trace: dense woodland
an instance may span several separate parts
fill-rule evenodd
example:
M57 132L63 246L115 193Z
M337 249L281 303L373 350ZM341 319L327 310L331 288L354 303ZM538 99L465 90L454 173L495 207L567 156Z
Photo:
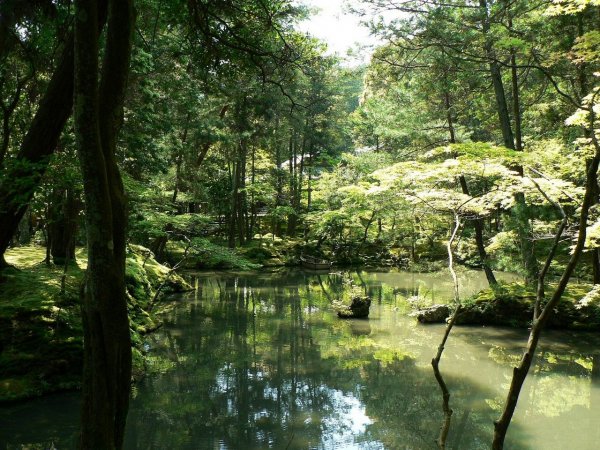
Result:
M515 369L502 414L494 426L493 448L501 449L542 331L561 303L574 275L587 291L575 301L580 309L600 303L600 190L597 177L600 154L600 3L596 0L480 0L476 1L362 0L351 6L384 44L375 49L369 65L356 66L326 52L326 44L297 29L313 12L292 0L8 0L0 2L0 97L2 113L0 163L0 302L9 304L20 288L11 288L21 270L8 255L39 248L43 261L35 270L47 270L72 289L81 305L83 346L82 421L80 448L122 448L124 436L137 336L131 337L131 261L153 259L173 269L257 269L264 266L297 265L304 254L346 265L394 266L426 271L461 265L483 269L492 292L511 292L496 280L497 271L517 272L525 281L518 287L531 293L530 338ZM439 365L449 332L465 306L457 289L447 331L433 364L443 395L445 420L437 442L443 449L453 413ZM150 309L175 271L167 269L151 291ZM14 311L4 306L2 322L14 327ZM1 360L10 376L10 357L0 341ZM73 266L78 254L87 261L87 271Z

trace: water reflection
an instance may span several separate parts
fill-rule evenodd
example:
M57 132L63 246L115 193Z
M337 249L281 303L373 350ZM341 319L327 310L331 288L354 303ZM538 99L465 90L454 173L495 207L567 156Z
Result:
M408 296L427 296L426 303L451 295L452 286L446 275L379 272L346 272L320 275L293 272L282 274L199 274L196 279L197 290L180 302L166 318L165 326L147 340L153 374L136 386L128 423L126 449L335 449L433 449L441 421L440 394L429 364L444 328L437 326L420 327L406 316ZM590 334L546 334L533 375L526 384L506 446L512 449L594 449L600 437L596 422L600 412L600 351L599 340ZM456 328L441 365L452 393L453 421L448 443L450 449L489 449L493 422L504 399L513 363L519 356L527 331L493 328ZM0 422L10 419L10 432L0 426L0 448L42 448L51 441L59 448L70 448L76 427L76 396L58 396L53 403L34 402L0 410ZM330 300L348 298L354 288L373 296L370 320L338 321ZM482 288L486 280L478 273L464 273L463 280L464 295ZM26 434L34 426L37 433Z

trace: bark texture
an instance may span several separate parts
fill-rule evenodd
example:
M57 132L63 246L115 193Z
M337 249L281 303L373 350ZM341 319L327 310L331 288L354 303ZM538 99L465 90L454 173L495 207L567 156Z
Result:
M126 214L123 187L115 158L116 139L122 119L122 107L129 67L134 19L133 2L129 0L110 0L107 37L102 68L102 81L98 87L98 35L88 30L98 28L99 4L94 0L77 0L75 28L75 107L74 116L77 144L84 184L87 240L88 244L88 268L82 291L82 311L84 330L84 368L82 394L82 425L79 446L83 449L118 449L122 447L130 393L131 371L131 346L124 277L125 271L125 244Z

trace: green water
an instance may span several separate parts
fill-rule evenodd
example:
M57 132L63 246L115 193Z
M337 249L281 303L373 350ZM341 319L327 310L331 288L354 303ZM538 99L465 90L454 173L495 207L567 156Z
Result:
M350 272L315 275L298 271L274 274L269 272L241 274L203 273L193 277L197 290L174 302L163 327L146 341L154 373L135 386L126 436L126 449L433 449L442 418L440 393L429 364L443 332L443 326L421 326L406 315L409 309L407 298L419 296L424 304L440 301L451 296L451 283L447 274L417 274L390 272ZM532 374L525 386L505 448L510 449L596 449L600 440L600 382L600 338L590 334L546 333ZM452 394L451 403L454 413L448 449L489 449L493 425L506 394L512 367L526 338L526 331L496 328L462 327L455 329L440 365ZM0 410L0 448L72 448L77 427L78 395L64 393ZM330 305L331 300L348 299L352 292L366 292L373 297L370 320L339 321ZM475 292L486 284L481 272L461 272L462 296Z

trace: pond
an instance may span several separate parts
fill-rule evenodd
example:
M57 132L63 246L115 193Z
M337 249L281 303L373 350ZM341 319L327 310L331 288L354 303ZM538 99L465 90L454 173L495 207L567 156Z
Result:
M406 315L410 310L408 297L428 304L451 297L452 284L447 273L423 274L389 271L332 272L323 274L293 271L270 273L202 273L194 275L195 291L175 300L163 327L145 342L153 373L135 386L128 423L126 449L433 449L442 419L440 392L429 364L444 331L443 325L422 326ZM535 367L526 384L506 444L506 449L596 449L600 440L600 339L592 334L553 332L544 335ZM518 359L528 331L499 328L459 327L454 330L440 366L452 393L453 418L448 449L489 449L493 425L505 398L513 365ZM78 394L55 395L0 409L0 449L72 448L77 430ZM336 317L330 300L349 299L352 292L366 292L373 298L369 320L341 320ZM483 274L472 271L460 272L461 294L467 296L485 286Z

